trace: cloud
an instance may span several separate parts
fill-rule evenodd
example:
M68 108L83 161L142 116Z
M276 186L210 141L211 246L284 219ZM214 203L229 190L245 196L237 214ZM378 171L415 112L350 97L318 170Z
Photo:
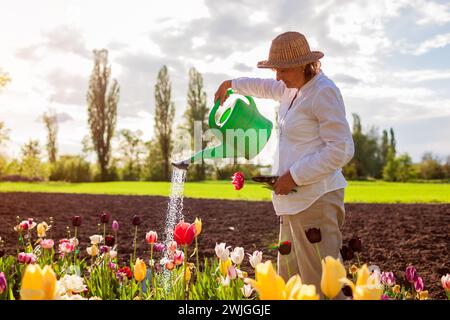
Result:
M62 123L74 120L69 114L65 112L61 112L56 114L57 121L58 123Z
M75 105L86 106L86 95L89 83L89 77L71 73L64 69L58 68L48 73L46 77L48 83L51 87L52 93L50 99L56 103L71 105Z
M422 55L428 52L433 49L441 48L445 47L450 44L450 33L445 33L447 34L439 34L423 42L419 45L417 49L413 50L411 53L415 55Z
M404 70L397 72L392 73L394 77L402 81L413 83L424 82L424 81L443 80L450 79L450 69L438 70L428 69L423 70Z

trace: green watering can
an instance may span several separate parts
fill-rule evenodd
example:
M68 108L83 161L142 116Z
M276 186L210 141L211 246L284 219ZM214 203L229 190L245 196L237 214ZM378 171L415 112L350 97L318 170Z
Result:
M186 160L171 164L178 168L186 170L190 164L207 158L211 159L244 157L248 160L259 154L266 144L270 137L273 126L272 122L260 114L252 97L246 96L248 103L239 98L235 101L234 105L225 110L220 117L219 122L216 122L216 114L221 102L217 100L209 115L209 126L213 133L222 143L218 146L206 148L196 153ZM230 88L226 94L230 95L234 93Z

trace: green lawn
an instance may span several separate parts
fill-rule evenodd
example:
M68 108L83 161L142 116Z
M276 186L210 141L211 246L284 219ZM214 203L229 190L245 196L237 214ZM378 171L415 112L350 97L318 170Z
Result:
M365 181L350 181L345 196L345 202L386 203L450 203L450 183L392 183L377 181L373 182ZM117 182L95 183L19 183L1 182L0 187L0 192L48 192L71 193L107 194L142 195L155 195L168 196L170 192L170 182ZM229 181L207 181L206 182L196 183L189 182L185 184L184 197L249 200L271 200L270 191L255 183L246 182L244 188L236 192Z

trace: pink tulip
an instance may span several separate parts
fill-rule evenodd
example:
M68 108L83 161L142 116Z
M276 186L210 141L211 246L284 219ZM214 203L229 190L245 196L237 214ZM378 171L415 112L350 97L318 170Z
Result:
M119 224L115 219L112 223L112 229L115 233L116 232L119 230Z
M393 286L395 283L395 277L393 273L394 272L382 272L381 277L381 282L385 285L389 286Z
M445 290L446 291L450 291L450 274L446 274L445 276L442 276L441 280L442 286Z
M157 238L157 232L153 231L149 231L146 235L146 242L149 244L155 244L157 240L158 236Z
M406 280L411 283L414 283L417 277L417 275L416 270L414 266L408 266L406 269Z
M184 255L183 251L179 250L176 250L175 255L174 253L173 262L176 264L174 265L179 265L183 264L184 260Z
M20 254L19 252L18 259L19 263L26 264L33 264L35 263L37 258L35 254L33 253L29 253L21 252Z
M54 244L54 241L51 239L45 239L40 242L42 248L46 249L50 249L53 248Z
M244 178L244 174L241 172L236 172L232 177L232 183L234 186L235 190L239 190L243 188L245 179Z
M424 285L423 281L421 277L417 277L414 283L414 287L417 292L423 291L424 289Z
M4 272L0 272L0 294L1 294L6 290L7 286L7 280L5 275Z
M74 249L75 245L71 239L61 239L59 243L59 249L60 253L64 254L67 253L71 253Z
M168 251L172 253L174 253L177 249L177 242L172 240L171 242L170 240L167 246Z
M154 251L156 252L160 252L164 251L165 247L165 245L161 243L155 243L154 246ZM175 244L176 246L176 243Z

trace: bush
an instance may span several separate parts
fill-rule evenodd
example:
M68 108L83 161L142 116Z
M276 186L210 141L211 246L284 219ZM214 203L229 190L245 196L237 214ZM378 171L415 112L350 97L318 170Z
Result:
M92 172L90 163L85 160L79 156L66 155L60 157L59 160L52 165L49 180L54 181L79 182L88 182L92 181Z
M248 179L255 176L261 175L261 171L259 167L255 165L251 164L231 164L221 167L216 167L215 178L218 180L227 180L231 179L231 178L235 172L239 171L243 173L246 179Z

